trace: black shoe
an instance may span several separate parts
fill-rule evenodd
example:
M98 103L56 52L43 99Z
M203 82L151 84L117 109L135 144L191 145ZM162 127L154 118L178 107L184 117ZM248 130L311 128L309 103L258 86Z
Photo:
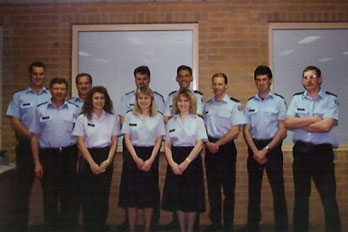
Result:
M128 231L129 229L129 227L128 220L124 220L126 221L122 221L124 222L118 226L117 227L117 231Z
M177 221L173 220L167 224L159 226L160 230L168 230L177 229L179 226Z
M248 228L246 227L238 229L237 228L236 232L248 232Z
M211 224L211 225L207 227L204 231L204 232L208 232L221 231L223 228L222 224Z

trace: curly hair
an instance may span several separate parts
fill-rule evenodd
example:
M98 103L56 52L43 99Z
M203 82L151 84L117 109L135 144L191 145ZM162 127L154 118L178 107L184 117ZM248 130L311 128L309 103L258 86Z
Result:
M93 87L88 91L82 110L81 114L87 116L88 120L90 120L92 116L93 109L92 100L94 94L96 93L100 93L104 95L105 99L105 104L103 108L104 110L105 111L112 114L113 112L113 104L111 99L105 87L101 86L97 86Z

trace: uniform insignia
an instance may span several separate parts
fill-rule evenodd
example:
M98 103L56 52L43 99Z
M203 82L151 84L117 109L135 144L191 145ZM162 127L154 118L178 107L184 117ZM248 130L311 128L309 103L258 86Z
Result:
M240 105L238 105L238 110L241 111L242 111L242 106Z
M50 118L50 116L44 116L40 119L45 120L51 119Z
M230 96L230 100L237 102L240 102L238 99L231 97Z
M252 100L252 98L253 100L255 96L253 96L249 98L248 101Z
M30 103L23 103L22 106L30 106L32 104Z
M285 98L281 95L276 93L274 93L275 95L283 99Z
M194 90L194 93L199 93L197 94L203 95L203 93L197 90Z
M169 96L176 93L178 91L176 90L171 92L167 95Z
M339 102L337 98L336 97L334 101L335 105L337 105L338 107L339 103Z
M249 109L249 112L255 112L255 109Z
M134 106L134 103L130 103L129 106Z
M208 114L209 112L210 111L205 111L204 114Z
M129 92L124 95L128 95L132 93L133 92L135 91L133 90Z
M326 94L331 95L337 97L339 97L337 95L328 91L325 91Z
M135 123L129 123L129 126L137 126L137 124Z
M67 103L73 105L78 108L80 107L76 104L68 101L67 102Z
M87 123L88 126L95 127L95 125L91 123Z
M303 108L297 108L298 111L305 111L305 109Z
M301 95L305 92L303 91L301 92L296 93L292 96L299 95Z
M131 110L133 109L129 110L125 113L127 113L133 111Z
M175 131L175 129L171 129L170 131L169 129L169 133L171 133Z
M159 93L156 91L153 92L163 98L163 96Z
M49 103L47 101L42 103L41 103L36 106L38 107L42 105Z
M156 112L161 113L159 114L163 115L163 112L159 111Z

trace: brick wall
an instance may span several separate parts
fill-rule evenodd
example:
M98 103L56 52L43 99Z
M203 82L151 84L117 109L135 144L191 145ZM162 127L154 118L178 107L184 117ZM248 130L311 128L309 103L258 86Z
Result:
M113 24L136 23L199 23L199 69L200 80L199 87L208 100L212 95L210 88L210 77L215 72L225 72L230 79L228 93L244 102L256 92L252 78L253 70L258 64L268 64L268 22L348 22L348 0L285 0L205 1L181 2L165 1L149 2L72 3L0 5L0 23L3 27L3 88L2 93L3 99L2 148L9 150L12 155L15 143L14 135L4 114L8 103L13 92L27 86L27 65L35 60L42 60L47 66L47 77L60 76L70 79L71 68L72 24ZM237 139L237 145L239 152L237 167L236 206L235 222L242 225L246 220L247 193L246 156L246 147L242 139ZM348 151L339 150L336 157L338 197L343 224L348 225L348 200ZM111 196L109 223L116 224L123 218L123 211L117 208L117 196L120 173L120 162L116 162L116 170ZM290 152L285 152L285 170L286 192L290 219L292 219L293 199L293 189L291 167L292 160ZM269 185L265 180L262 197L263 223L273 223L272 200ZM323 223L323 215L319 197L314 187L311 199L311 224ZM40 200L40 189L37 184L33 191L31 211L33 223L39 223L42 219ZM207 213L202 216L202 224L208 224ZM161 172L165 170L165 163L162 159ZM163 214L162 221L168 220L167 214Z

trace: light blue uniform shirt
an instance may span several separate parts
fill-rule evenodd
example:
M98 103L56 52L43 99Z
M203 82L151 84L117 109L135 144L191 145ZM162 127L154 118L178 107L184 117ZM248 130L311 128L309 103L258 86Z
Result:
M155 145L157 137L165 135L165 128L163 119L162 115L158 113L154 116L149 116L144 118L143 116L133 114L133 112L128 112L125 118L124 123L122 127L122 134L129 134L131 138L131 141L134 146L150 147Z
M81 112L84 102L80 97L76 96L77 97L73 97L69 99L68 98L68 102L69 102L76 104L79 108Z
M37 93L32 90L30 86L24 90L16 92L14 94L8 106L8 108L6 114L9 117L15 117L19 119L28 129L29 127L35 114L36 106L39 104L48 101L51 97L51 95L48 90L44 87L40 93Z
M245 114L246 124L250 125L251 129L250 131L252 138L256 139L261 140L273 139L279 129L279 120L285 120L286 110L286 105L284 99L279 95L269 92L268 96L262 100L257 94L253 97L249 99L246 105L244 113Z
M90 121L86 115L82 114L78 116L72 135L79 136L84 138L84 143L87 148L103 148L111 145L111 137L116 135L117 136L121 134L120 128L119 121L118 117L113 114L108 113L103 111L102 115L99 119L93 112Z
M167 116L171 116L172 114L172 106L173 98L175 94L178 91L174 91L170 93L169 94L166 101L165 106L165 110L164 115ZM198 91L193 91L191 90L196 97L197 99L197 114L198 114L202 115L203 113L204 97L202 93Z
M223 99L219 102L215 101L215 97L209 100L204 106L204 113L203 115L205 124L207 129L207 133L209 137L218 138L218 139L224 136L233 126L237 125L241 125L245 124L245 120L242 109L241 104L238 100L231 98L226 94Z
M136 93L136 89L125 94L122 98L120 103L119 114L120 116L124 116L134 108ZM165 105L164 100L162 95L155 91L153 91L155 103L156 105L157 111L162 114L164 113Z
M31 124L29 128L29 131L39 136L39 143L41 148L57 148L70 146L76 144L76 137L71 135L79 112L78 106L72 103L65 101L63 105L58 108L52 104L51 100L47 101L47 102L40 104L36 107L36 111Z
M182 146L186 147L195 146L199 139L204 141L204 142L208 141L203 119L196 115L190 115L182 122L178 114L172 117L168 122L166 126L166 132L165 141L171 141L172 146Z
M338 121L339 110L338 105L338 100L336 95L320 90L319 95L314 99L307 96L307 91L302 92L294 95L287 112L287 115L298 117L307 117L316 116L324 118L331 118L335 120L335 125L337 125ZM294 129L293 140L294 142L299 141L307 142L315 144L320 144L327 143L331 144L335 147L339 146L338 145L338 139L337 141L335 126L328 132L310 132L303 129Z

